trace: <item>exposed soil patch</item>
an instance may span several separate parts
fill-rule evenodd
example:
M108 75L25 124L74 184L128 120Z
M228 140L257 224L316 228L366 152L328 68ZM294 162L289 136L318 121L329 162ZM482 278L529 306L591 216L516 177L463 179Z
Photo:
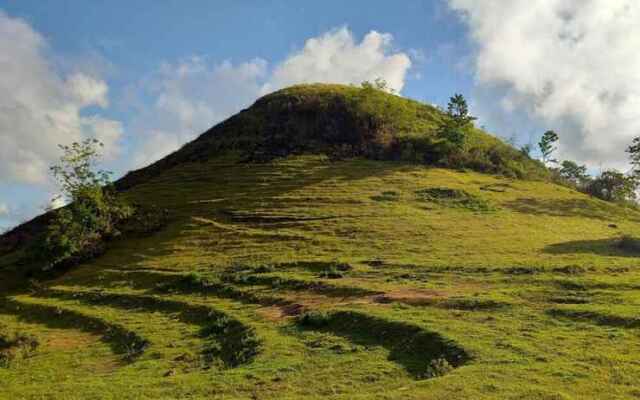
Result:
M44 344L48 349L56 351L67 351L83 349L92 344L98 343L102 340L101 336L93 334L87 334L80 332L71 335L69 332L61 331L48 336Z
M303 313L307 309L304 305L295 303L297 304L276 305L262 308L257 311L259 315L270 321L279 321L284 319L288 317L292 317L297 316Z

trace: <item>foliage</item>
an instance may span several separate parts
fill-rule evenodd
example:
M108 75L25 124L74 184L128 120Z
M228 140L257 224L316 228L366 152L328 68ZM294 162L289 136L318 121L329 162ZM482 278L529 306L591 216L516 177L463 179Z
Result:
M532 146L530 144L526 144L520 147L520 152L525 156L529 158L531 157Z
M589 182L585 190L589 194L606 201L625 203L634 201L636 198L636 190L638 186L638 182L635 177L626 175L621 172L614 170L606 170Z
M454 151L460 151L463 149L467 135L467 130L471 124L476 118L469 114L467 102L462 94L454 94L448 103L446 117L438 130L438 136L448 142L451 146L449 152Z
M59 160L59 163L50 167L51 172L67 201L74 201L79 198L84 196L88 190L105 186L110 183L110 172L96 169L100 156L99 149L105 146L98 140L91 137L80 142L75 142L70 145L58 145L63 153Z
M441 187L436 187L419 190L416 193L421 200L433 202L444 206L464 208L475 211L491 211L495 209L489 202L477 196L475 196L461 189L453 189Z
M103 146L97 139L87 139L82 142L60 147L63 152L58 164L51 167L54 178L58 181L61 191L70 204L54 211L54 218L48 226L45 236L38 251L40 258L46 260L48 270L65 261L77 261L95 256L101 252L105 241L119 234L118 225L132 214L133 210L109 187L109 172L95 169L100 156L98 149Z
M546 164L550 162L553 163L557 163L557 160L553 159L552 155L555 151L557 149L556 144L558 141L559 137L556 132L552 130L548 130L543 134L541 139L538 144L542 157L543 163Z
M447 114L454 122L456 126L460 127L464 127L476 120L477 118L470 115L469 113L468 106L466 100L462 94L455 94L451 97L447 107Z
M452 168L462 168L526 179L549 179L549 173L543 165L493 136L469 123L461 131L456 128L472 120L460 97L452 99L451 115L431 105L388 93L371 83L365 83L365 87L360 87L331 84L309 84L292 86L275 92L261 98L249 108L214 127L175 153L143 169L132 172L116 183L119 190L130 188L182 163L221 157L238 158L243 161L264 162L291 155L322 154L333 160L360 157L381 160L399 160ZM454 130L450 131L443 126L452 126ZM459 146L464 135L464 146Z
M586 186L590 180L590 176L587 172L587 169L585 165L579 165L573 161L566 160L561 163L561 167L558 171L559 176L566 182L576 187L581 188Z
M640 137L637 137L632 140L632 144L625 151L629 154L630 162L633 167L633 171L636 176L640 176Z
M443 376L449 373L454 369L445 358L438 358L430 361L428 366L426 370L426 376L433 378Z

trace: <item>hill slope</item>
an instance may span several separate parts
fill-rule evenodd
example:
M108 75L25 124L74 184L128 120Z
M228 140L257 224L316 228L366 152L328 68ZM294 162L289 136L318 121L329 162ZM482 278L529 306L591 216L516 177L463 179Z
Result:
M640 394L635 387L640 370L637 363L640 295L638 258L616 247L615 240L621 233L638 234L639 214L549 183L430 167L408 162L306 154L334 144L323 139L311 149L294 148L276 159L261 145L249 154L247 143L210 150L221 133L208 133L169 158L120 182L130 201L170 210L171 224L152 237L122 238L112 243L106 255L27 291L8 293L0 308L0 330L34 335L41 345L28 357L16 356L0 373L5 398L119 398L327 398L360 399L528 398L532 399L629 398ZM16 268L16 254L9 252L0 257L0 270ZM376 159L363 147L353 146L347 151ZM248 154L261 155L261 162L245 163Z

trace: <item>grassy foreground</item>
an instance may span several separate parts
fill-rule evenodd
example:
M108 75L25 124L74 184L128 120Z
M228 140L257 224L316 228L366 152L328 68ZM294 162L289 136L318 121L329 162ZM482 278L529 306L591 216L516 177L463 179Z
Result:
M172 223L153 237L116 240L104 256L45 284L7 295L0 303L0 331L27 333L38 339L38 349L0 368L1 399L136 399L181 398L242 399L499 399L626 399L639 397L640 259L615 246L622 233L640 235L639 213L598 201L557 185L390 162L358 160L330 162L319 156L298 156L257 164L238 163L230 157L177 166L126 192L130 200L169 209ZM0 257L0 270L13 267L15 255Z

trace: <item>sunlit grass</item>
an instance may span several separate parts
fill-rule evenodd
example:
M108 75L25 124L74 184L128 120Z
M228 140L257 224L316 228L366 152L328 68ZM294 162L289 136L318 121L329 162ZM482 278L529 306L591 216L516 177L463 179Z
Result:
M129 199L169 210L171 225L152 237L119 239L105 255L31 292L11 293L0 315L0 324L38 337L42 345L32 356L0 372L1 398L77 398L372 399L522 398L526 399L633 398L640 375L637 316L640 299L640 260L617 244L623 234L640 237L639 214L552 184L390 162L355 160L330 162L319 156L300 156L259 164L241 164L228 159L188 164L168 171L127 193ZM203 327L222 316L254 330L260 345L255 357L233 365L203 359L207 347L218 343L202 335ZM86 329L91 318L130 331L150 342L140 356L128 362L101 329ZM431 187L462 191L490 208L461 207L442 201L427 201L418 194ZM447 359L448 348L464 351L464 361L431 378L432 359ZM55 326L28 313L36 304L70 318ZM326 313L329 322L314 329L300 325L297 317L307 311ZM431 344L426 338L434 338L435 356L414 352ZM382 334L387 328L400 333L392 337ZM416 338L425 341L416 348L410 341ZM350 324L348 315L363 323Z

